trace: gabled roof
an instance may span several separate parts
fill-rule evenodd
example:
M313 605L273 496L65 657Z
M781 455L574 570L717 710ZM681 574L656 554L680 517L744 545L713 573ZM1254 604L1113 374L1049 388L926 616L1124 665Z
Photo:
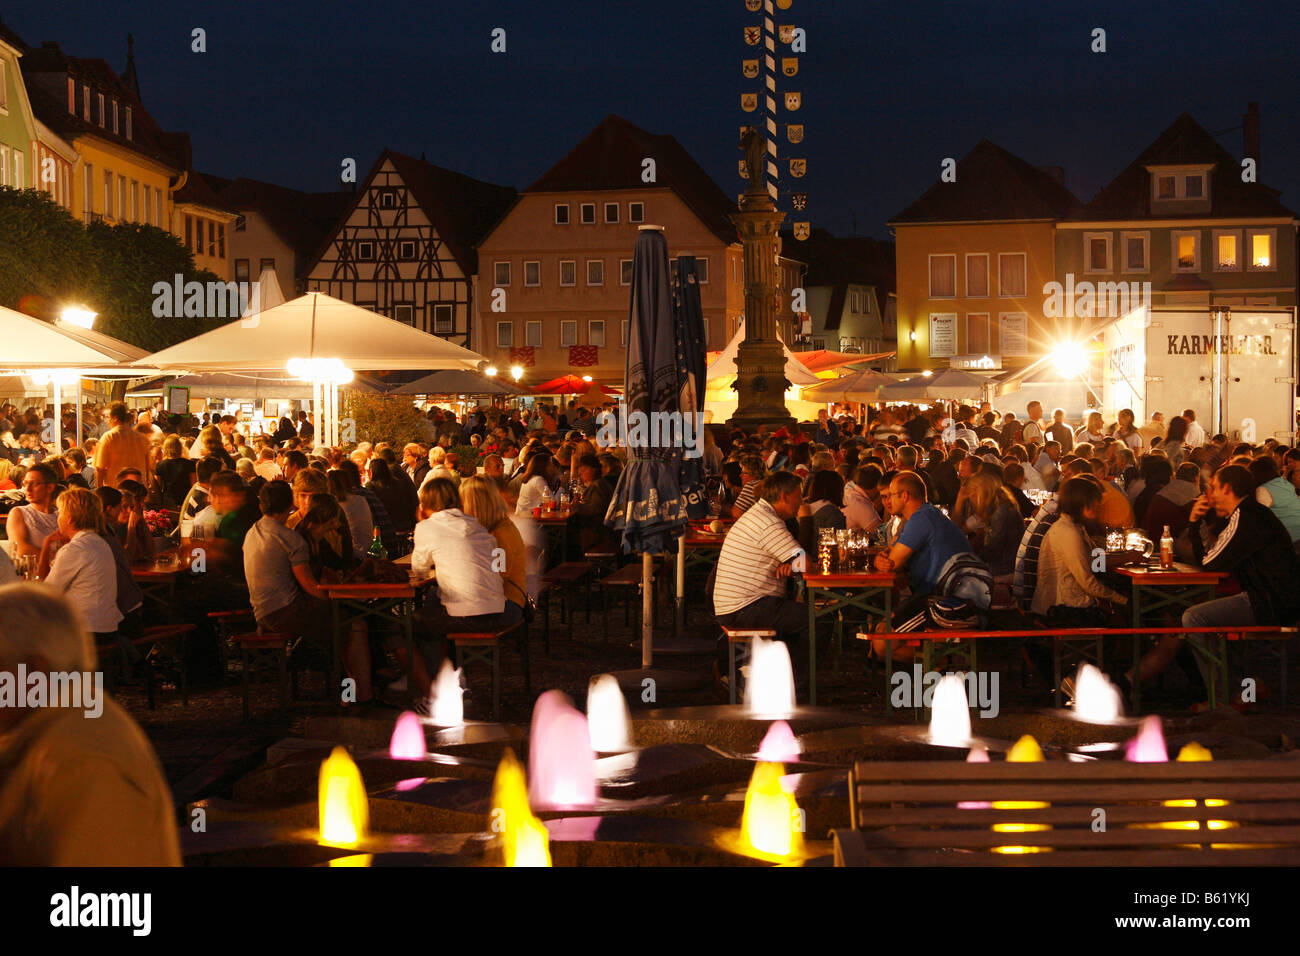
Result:
M367 180L367 185L386 160L390 160L415 200L432 223L440 239L447 245L466 276L477 273L477 246L517 199L517 191L512 187L488 183L391 150L385 150ZM365 194L364 189L357 192L358 199Z
M883 316L885 301L895 286L895 248L893 243L866 237L839 238L822 229L814 229L808 240L796 241L783 231L783 249L796 251L810 265L803 282L806 287L826 286L832 289L824 328L828 330L838 329L849 285L863 285L871 287L877 299L878 313Z
M219 197L229 207L239 212L255 211L263 218L274 233L300 256L307 258L316 253L355 198L351 192L308 193L281 186L242 177L231 181L205 176L209 184L217 187Z
M188 133L167 134L174 138L184 137L184 155L187 161L187 176L183 186L173 194L173 202L180 204L193 204L235 215L238 211L224 201L206 180L189 163L190 154Z
M523 192L528 193L612 189L650 189L667 187L673 190L712 232L728 244L739 241L736 230L728 217L736 211L736 204L721 189L676 139L669 135L650 133L611 113L583 140ZM642 162L647 156L656 160L656 183L642 182Z
M1114 219L1177 218L1206 219L1206 212L1152 213L1150 199L1151 191L1149 166L1193 164L1214 164L1215 168L1210 188L1211 208L1208 217L1282 217L1295 218L1295 213L1279 201L1280 192L1260 183L1245 183L1240 180L1240 160L1231 154L1188 114L1183 113L1127 167L1072 218L1087 220Z
M21 37L0 20L0 40L12 47L21 53L25 54L29 48Z
M932 222L1047 220L1066 218L1078 210L1082 204L1054 175L1027 162L985 139L958 162L956 182L937 182L916 200L890 220L890 225Z
M93 135L143 155L175 170L185 170L188 160L176 152L179 144L164 133L141 103L105 60L93 58L78 58L65 55L56 43L47 42L38 48L30 48L20 62L34 113L56 133L71 142L81 135ZM97 122L97 106L92 105L92 120L86 122L80 109L74 114L68 112L65 94L54 95L40 79L47 74L61 74L72 77L117 99L123 105L132 109L132 139L125 137L125 118L120 118L119 133L114 133L111 126L100 127Z

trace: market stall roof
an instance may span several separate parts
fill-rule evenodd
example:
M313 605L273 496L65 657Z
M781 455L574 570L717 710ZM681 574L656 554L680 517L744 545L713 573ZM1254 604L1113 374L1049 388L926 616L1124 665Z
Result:
M738 329L721 353L708 366L706 377L707 381L712 382L725 376L733 376L737 374L736 359L739 345L744 339L744 321L740 320ZM802 364L798 353L794 353L782 341L782 346L786 360L785 376L793 385L816 385L821 381L815 374ZM864 357L858 356L853 361L862 361Z
M938 400L957 401L968 399L979 399L993 383L990 378L959 369L947 368L927 378L918 373L907 380L880 387L878 394L880 401L934 401Z
M142 362L160 369L194 372L229 371L271 371L283 374L290 359L339 359L352 370L477 369L484 356L371 311L318 292L311 292L263 311L247 320L237 320L153 354Z
M462 369L445 369L420 378L414 381L391 390L391 394L402 395L510 395L527 393L527 388L510 385L505 382Z
M150 398L164 396L167 388L173 386L190 388L193 397L217 397L236 400L286 399L295 400L310 400L314 396L311 383L285 376L258 375L226 372L174 377L169 376L155 377L125 392L128 398ZM370 393L383 392L383 388L366 376L358 375L343 388Z
M840 352L825 349L793 353L804 367L815 373L854 364L879 361L896 355L893 351L878 353L864 354Z
M127 360L125 350L135 348L108 336L81 329L70 330L64 326L53 324L5 307L0 307L0 367L13 370L73 368L88 371L115 371L120 362ZM145 353L136 350L135 360L142 359Z
M618 393L619 389L609 385L600 385L592 381L588 381L577 375L568 373L531 388L533 394L545 396L550 395L579 395L584 394L594 387L602 389L608 393Z
M823 402L875 402L880 400L877 394L879 389L886 385L891 385L899 381L899 377L871 370L850 372L838 378L824 381L818 385L805 388L801 391L800 398L806 401Z

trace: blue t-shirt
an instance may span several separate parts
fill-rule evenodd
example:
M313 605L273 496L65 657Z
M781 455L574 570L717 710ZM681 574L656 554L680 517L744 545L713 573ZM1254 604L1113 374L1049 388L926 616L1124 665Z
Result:
M907 562L907 571L912 590L917 595L930 595L945 564L956 554L972 552L970 544L964 533L936 507L927 503L911 516L904 525L897 542L911 549L912 553Z

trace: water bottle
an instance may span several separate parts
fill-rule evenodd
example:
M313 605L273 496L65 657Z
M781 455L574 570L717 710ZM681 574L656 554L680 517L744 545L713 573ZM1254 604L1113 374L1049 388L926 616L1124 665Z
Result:
M1164 525L1162 535L1160 541L1160 567L1165 570L1172 569L1174 562L1174 544L1169 525Z

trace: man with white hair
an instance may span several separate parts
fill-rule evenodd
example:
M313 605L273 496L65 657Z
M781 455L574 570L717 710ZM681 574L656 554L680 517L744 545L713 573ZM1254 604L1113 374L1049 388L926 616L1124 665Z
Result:
M0 696L7 706L0 706L0 859L13 866L179 866L181 861L172 798L152 747L138 725L89 676L97 670L95 647L68 604L45 584L23 583L0 588ZM15 687L20 670L30 677L39 674L81 677L82 701L47 700L44 706L33 706L26 687ZM6 689L17 690L12 703L4 696Z

